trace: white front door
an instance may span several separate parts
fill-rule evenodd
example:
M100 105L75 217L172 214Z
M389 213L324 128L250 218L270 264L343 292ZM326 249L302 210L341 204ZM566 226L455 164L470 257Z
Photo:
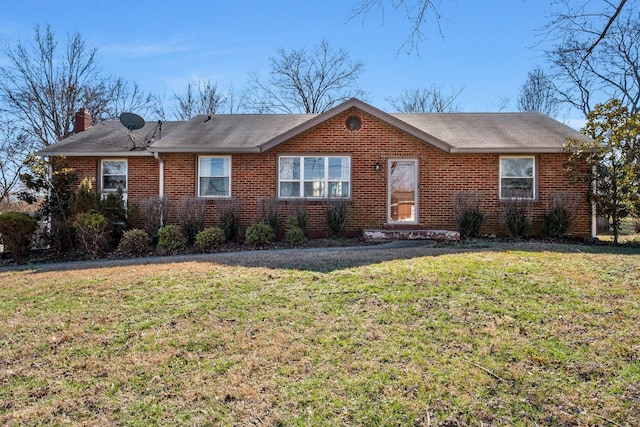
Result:
M389 159L388 164L388 223L393 224L418 224L418 159Z

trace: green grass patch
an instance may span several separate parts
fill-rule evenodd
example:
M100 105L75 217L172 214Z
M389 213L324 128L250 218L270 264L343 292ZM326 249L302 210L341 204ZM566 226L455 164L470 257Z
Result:
M455 246L372 257L364 262L355 259L291 261L235 264L209 261L58 271L0 271L0 424L18 425L107 424L130 425L395 425L640 425L640 252L631 248L493 244L489 247Z

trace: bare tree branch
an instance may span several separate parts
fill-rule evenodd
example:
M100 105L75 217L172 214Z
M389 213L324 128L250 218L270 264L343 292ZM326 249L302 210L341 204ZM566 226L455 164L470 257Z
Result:
M251 96L248 102L250 108L258 113L273 112L296 113L321 113L350 98L364 96L364 92L357 88L357 80L364 67L360 61L352 61L346 51L341 49L336 51L331 48L327 41L322 41L310 54L304 49L286 51L280 48L271 59L271 70L269 80L265 82L255 73L250 73Z
M536 67L533 71L529 72L527 79L521 88L520 94L517 101L519 111L533 111L542 113L552 117L556 116L558 112L558 101L555 95L556 90L553 84L545 73L541 67Z
M442 88L434 85L428 88L420 87L410 89L406 89L397 97L389 97L384 99L388 102L399 112L406 113L435 112L450 112L457 111L457 107L453 104L462 92L463 88L454 91L449 95L444 94Z
M409 24L409 34L398 50L405 49L407 53L414 51L419 55L419 45L427 39L423 31L423 27L432 15L438 32L441 36L443 35L440 24L442 16L440 12L439 2L437 5L433 0L360 0L354 5L350 19L351 20L357 17L365 17L375 10L379 10L384 22L385 4L389 4L393 10L402 10Z
M226 103L226 98L218 91L217 84L208 80L205 82L201 81L194 83L189 81L183 94L174 94L174 98L177 104L174 108L176 116L178 120L189 120L197 115L206 114L214 114L220 110Z

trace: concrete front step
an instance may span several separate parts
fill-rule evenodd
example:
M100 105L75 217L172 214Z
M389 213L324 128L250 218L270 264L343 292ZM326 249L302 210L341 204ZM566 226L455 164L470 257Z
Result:
M363 229L363 237L365 241L396 240L426 240L449 241L455 241L460 240L460 235L458 231L442 230L416 229L409 230L391 229Z

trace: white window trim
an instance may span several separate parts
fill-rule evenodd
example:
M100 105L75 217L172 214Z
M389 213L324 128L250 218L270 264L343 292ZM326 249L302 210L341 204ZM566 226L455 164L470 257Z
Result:
M329 158L346 158L349 162L349 175L348 179L349 187L348 195L344 197L340 197L340 199L349 200L351 199L353 190L352 183L352 177L353 173L352 166L352 155L332 154L304 154L302 155L279 155L277 161L277 197L280 199L297 199L320 200L325 200L331 197L328 195L329 189L329 183L334 182L346 182L343 180L333 180L329 179ZM321 157L325 159L324 164L324 176L323 180L324 186L324 195L317 197L312 196L308 197L304 197L304 185L305 181L304 174L304 158ZM300 180L291 180L287 179L283 181L280 177L280 162L282 158L296 158L300 159ZM297 197L293 196L287 197L280 196L281 192L281 182L299 182L300 186L300 196ZM306 182L310 182L308 179ZM318 180L310 180L314 181Z
M103 193L114 193L118 191L118 189L109 189L105 188L104 183L104 162L113 162L115 161L120 162L124 162L125 166L125 188L122 189L123 194L125 197L128 192L128 159L124 158L105 158L101 159L100 166L100 191Z
M514 197L503 197L502 192L502 181L503 177L502 172L502 159L511 158L532 159L533 163L533 177L504 177L507 178L523 178L532 179L533 182L532 187L532 197L524 198L522 199L527 200L537 200L537 190L538 172L537 157L534 155L505 155L499 157L499 200L514 200L518 198Z
M199 198L213 199L230 198L232 194L231 190L232 188L232 156L216 155L199 155L197 159L196 193ZM200 182L201 178L200 169L200 160L204 158L220 158L227 159L229 163L229 183L228 194L223 196L210 195L201 195Z

